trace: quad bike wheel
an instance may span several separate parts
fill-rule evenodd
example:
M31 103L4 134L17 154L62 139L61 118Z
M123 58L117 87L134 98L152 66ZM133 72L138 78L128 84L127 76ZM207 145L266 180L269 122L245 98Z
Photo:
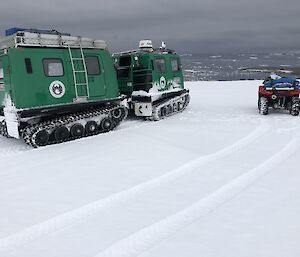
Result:
M293 97L291 101L290 114L293 116L298 116L300 111L300 101L299 97Z
M262 115L268 115L269 108L268 99L265 97L260 97L259 100L259 113Z

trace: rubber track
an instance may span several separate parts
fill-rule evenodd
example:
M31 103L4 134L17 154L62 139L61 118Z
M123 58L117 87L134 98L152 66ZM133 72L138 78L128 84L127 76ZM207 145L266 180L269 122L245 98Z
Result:
M0 122L0 135L5 136L3 137L9 138L7 131L6 123L4 120Z
M61 126L65 126L71 123L78 122L78 121L90 118L98 118L102 116L109 117L113 119L113 125L110 130L112 130L120 124L127 116L127 109L123 106L118 105L108 108L99 108L91 111L87 111L76 113L45 121L26 128L22 132L22 136L26 144L27 144L35 148L39 147L35 142L35 137L38 132L44 130L48 130L53 131L57 127ZM75 137L69 136L66 140L62 141L53 140L47 143L47 145L55 144L69 141L84 137L95 135L100 133L109 132L106 130L98 130L94 133L90 134L85 134L80 137ZM123 109L122 116L117 119L110 115L113 111L120 108Z
M180 113L184 111L188 105L190 100L190 96L189 93L183 93L183 94L174 98L166 100L159 104L154 106L150 120L158 121L158 120L171 116L175 114ZM173 104L177 105L182 105L180 109L177 106L177 110L174 110L174 108L171 109L173 110L169 113L163 116L162 113L162 109L169 106L169 105L173 106Z

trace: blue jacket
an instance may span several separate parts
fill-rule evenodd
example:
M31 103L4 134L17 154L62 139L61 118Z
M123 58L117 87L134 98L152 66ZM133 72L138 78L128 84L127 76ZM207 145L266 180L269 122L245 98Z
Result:
M281 89L279 88L285 89L289 89L287 88L294 89L300 89L300 85L298 80L291 78L279 78L281 79L271 80L273 79L268 79L264 81L264 88L272 88Z

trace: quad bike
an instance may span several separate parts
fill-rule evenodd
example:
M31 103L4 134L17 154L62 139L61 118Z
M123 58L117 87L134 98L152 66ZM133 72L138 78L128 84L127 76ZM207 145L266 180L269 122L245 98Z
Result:
M262 86L259 87L258 96L258 105L259 113L263 115L268 115L270 106L274 109L284 109L289 111L292 116L298 116L300 111L300 102L299 98L300 90L300 85L298 80L291 78L282 78L278 76L274 77L272 75L264 81Z

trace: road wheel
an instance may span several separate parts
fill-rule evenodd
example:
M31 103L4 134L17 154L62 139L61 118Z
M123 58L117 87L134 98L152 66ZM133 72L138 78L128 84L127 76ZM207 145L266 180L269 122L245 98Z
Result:
M104 118L101 122L100 126L102 130L106 132L110 130L111 130L113 124L111 119L107 117L108 118Z
M168 115L172 114L173 112L173 105L169 104L167 107L168 111Z
M71 127L70 132L73 137L79 137L83 136L84 130L84 128L82 124L78 123L76 124L75 124Z
M168 110L166 106L165 106L161 108L161 116L164 117L168 115Z
M64 126L59 126L61 127L56 128L54 134L55 139L58 141L64 141L69 137L70 133L68 129Z
M178 112L179 107L178 109L178 103L176 102L177 103L173 103L173 109L175 113Z
M114 110L113 109L112 114L113 118L118 119L122 117L122 109L120 108L118 108Z
M97 123L94 121L88 121L85 126L85 130L87 134L92 134L96 132L98 127Z
M35 144L38 146L43 146L47 145L49 139L49 135L47 131L46 130L42 130L38 132L35 136Z

